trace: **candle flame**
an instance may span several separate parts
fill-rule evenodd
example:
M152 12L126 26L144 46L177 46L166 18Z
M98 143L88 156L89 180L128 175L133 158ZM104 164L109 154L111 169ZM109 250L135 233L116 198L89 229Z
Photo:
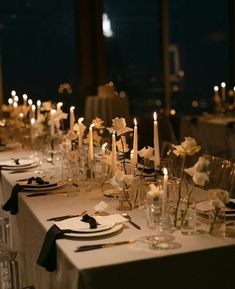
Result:
M81 116L78 120L80 123L84 121L84 118L82 117Z
M224 82L222 82L221 85L222 88L225 88L226 87L226 83Z
M23 113L19 113L19 117L22 118L24 117L24 114Z
M11 98L9 98L8 101L9 104L12 104L13 103L13 99Z
M103 144L102 147L104 150L105 148L106 147L108 143L107 142Z
M235 90L235 85L233 88L234 92Z
M16 96L16 91L14 90L11 91L11 95L12 97Z
M70 112L71 111L75 110L75 106L71 106L70 108Z
M17 102L19 101L19 98L16 94L14 97L14 101Z
M41 101L39 100L37 100L37 106L41 106Z
M164 176L167 176L168 174L167 167L166 169L164 166L163 171Z
M32 99L29 99L28 102L29 105L32 105L33 103Z
M90 126L90 128L93 128L95 125L93 122Z
M35 124L35 120L36 122L35 118L31 118L31 123L32 125Z
M218 86L214 86L214 90L216 93L219 89L219 87Z
M33 103L32 108L32 110L35 111L36 109L36 107Z
M23 94L23 99L26 100L27 100L28 97L27 94Z
M134 120L134 125L137 126L137 121L135 117Z
M153 114L154 121L158 120L157 119L157 113L155 111Z

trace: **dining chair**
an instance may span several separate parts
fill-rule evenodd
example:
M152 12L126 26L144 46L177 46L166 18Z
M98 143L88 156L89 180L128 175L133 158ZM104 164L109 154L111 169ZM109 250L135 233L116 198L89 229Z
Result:
M227 158L231 161L235 161L235 122L229 122L226 127L226 129L225 136L226 134L225 140L226 154Z
M207 189L220 188L229 192L231 197L235 195L234 189L235 181L235 168L234 163L228 160L223 159L219 157L210 155L204 155L205 158L209 160L209 182L205 185L205 189Z
M19 276L18 263L16 259L17 254L18 253L14 251L9 249L3 242L0 242L0 288L9 289L20 289L19 284Z

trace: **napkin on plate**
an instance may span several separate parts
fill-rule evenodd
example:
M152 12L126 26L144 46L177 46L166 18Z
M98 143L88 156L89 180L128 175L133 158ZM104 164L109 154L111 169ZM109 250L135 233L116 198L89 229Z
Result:
M47 233L42 246L39 256L37 260L37 264L43 267L48 271L51 272L56 270L56 263L57 259L56 248L56 240L58 239L67 238L66 233L75 232L80 229L89 228L86 223L86 220L89 220L89 218L95 219L86 214L88 217L86 217L85 216L84 222L81 222L81 217L70 219L65 220L57 223L52 226ZM118 223L127 221L125 218L118 214L103 216L96 216L95 221L100 224L105 225ZM91 225L89 223L90 227L91 229ZM84 218L85 214L83 217Z
M6 211L10 211L10 213L14 215L18 213L18 193L25 189L26 188L33 188L36 186L32 183L35 183L39 185L48 185L48 187L52 186L47 182L43 181L41 178L37 177L33 177L28 179L27 184L22 185L18 183L13 187L10 197L2 207L2 209Z
M40 252L39 256L37 260L37 264L43 267L48 271L51 272L56 270L57 257L56 246L56 240L61 238L65 238L64 234L71 230L67 226L67 230L59 228L55 223L49 230L46 235ZM95 227L97 227L97 223L95 219L87 214L85 214L82 218L83 222L89 224L90 228L95 225Z

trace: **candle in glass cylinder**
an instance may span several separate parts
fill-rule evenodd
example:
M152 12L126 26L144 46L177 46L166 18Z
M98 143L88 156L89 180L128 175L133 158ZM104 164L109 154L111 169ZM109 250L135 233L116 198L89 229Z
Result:
M41 118L40 117L41 109L41 101L39 100L37 100L37 119Z
M137 163L138 147L138 134L137 121L135 117L134 119L134 129L133 144L133 152L132 165L134 170L135 170ZM134 171L133 172L134 174Z
M70 130L73 130L73 128L75 121L75 117L74 112L75 108L76 107L72 106L70 108Z
M162 201L162 213L164 216L165 212L165 208L167 196L167 192L168 176L168 172L166 168L163 168L163 175L164 173L163 180L163 186Z
M89 128L88 143L88 161L89 163L93 161L94 157L93 146L93 129L92 129L94 125L95 124L91 124Z
M114 174L116 170L116 159L117 155L116 148L116 139L115 132L113 132L112 135L112 169Z
M227 83L223 82L221 84L221 93L222 101L225 102L226 100L226 84Z
M154 145L154 168L156 169L160 164L160 156L159 143L158 126L157 118L157 114L155 111L153 115L154 121L154 141L153 139Z

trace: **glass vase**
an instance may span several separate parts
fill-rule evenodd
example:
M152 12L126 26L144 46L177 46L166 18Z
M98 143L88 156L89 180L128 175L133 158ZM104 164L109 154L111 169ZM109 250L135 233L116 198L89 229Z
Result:
M225 237L226 235L226 227L225 216L225 212L223 208L215 208L209 212L209 234L210 234L216 237Z

